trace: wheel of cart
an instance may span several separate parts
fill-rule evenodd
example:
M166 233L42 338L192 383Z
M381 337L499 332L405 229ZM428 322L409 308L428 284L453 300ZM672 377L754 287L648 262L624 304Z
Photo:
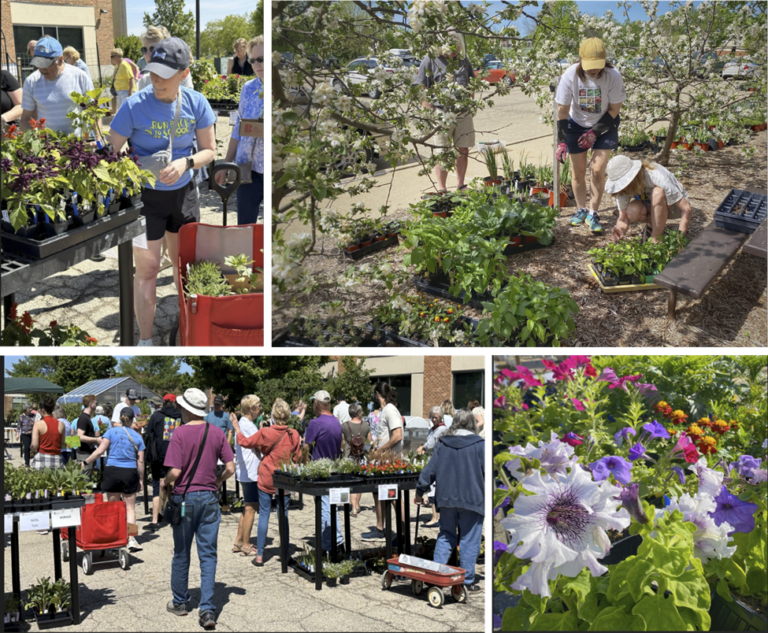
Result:
M106 502L98 501L94 503L88 503L82 508L81 523L76 530L76 544L70 545L67 531L61 531L62 545L62 558L64 562L69 561L70 556L75 555L77 547L83 550L82 566L83 572L87 575L91 575L95 565L110 563L114 562L114 558L106 559L106 552L116 552L120 567L124 570L130 569L130 555L127 548L128 540L126 517L126 506L124 501ZM94 561L94 553L99 553L99 558L104 560Z
M450 587L451 591L451 596L457 603L466 603L468 599L468 591L464 584L466 571L460 568L448 566L454 571L450 573L440 573L401 563L397 557L388 560L389 569L382 574L382 586L385 590L390 588L394 579L399 576L411 580L411 590L415 596L420 596L427 586L427 598L430 605L436 608L441 608L446 600L442 589Z

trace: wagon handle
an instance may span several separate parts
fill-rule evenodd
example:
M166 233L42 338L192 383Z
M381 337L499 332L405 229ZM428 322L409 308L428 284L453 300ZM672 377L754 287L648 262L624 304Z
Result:
M227 226L227 202L230 196L236 191L239 186L241 179L240 166L234 163L224 162L215 164L211 170L211 174L210 187L221 196L223 204L224 220L224 226ZM235 181L229 184L222 186L215 179L215 175L220 171L233 171L235 175Z

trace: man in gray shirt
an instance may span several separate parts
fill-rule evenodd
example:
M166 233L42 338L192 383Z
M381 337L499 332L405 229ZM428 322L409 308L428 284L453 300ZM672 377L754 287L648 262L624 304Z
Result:
M449 76L448 59L442 55L434 59L424 56L413 84L430 88L439 83L445 93L452 94L456 87L468 88L470 77L476 77L466 54L466 47L462 34L451 31L447 34L456 40L456 50L449 55L453 58L459 56L459 68ZM469 149L475 145L475 133L472 115L466 114L455 114L451 108L438 103L431 103L426 100L422 102L423 107L442 110L445 118L452 122L447 133L436 133L435 144L441 147L456 147L460 153L456 163L458 189L463 189L468 163ZM435 165L435 175L439 191L446 191L447 173L440 165Z

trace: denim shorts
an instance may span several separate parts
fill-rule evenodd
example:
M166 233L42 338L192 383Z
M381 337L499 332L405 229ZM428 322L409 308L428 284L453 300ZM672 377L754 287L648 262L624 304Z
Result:
M567 152L574 155L588 151L579 147L578 140L584 133L588 132L592 128L586 128L579 125L569 117L568 122L568 130L566 136ZM618 114L617 123L615 129L603 135L598 137L591 149L603 150L601 149L613 150L618 147L618 126L621 120Z

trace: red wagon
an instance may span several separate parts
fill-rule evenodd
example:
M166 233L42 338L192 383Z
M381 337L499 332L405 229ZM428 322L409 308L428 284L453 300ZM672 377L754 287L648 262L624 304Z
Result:
M440 573L400 562L398 557L387 560L389 569L384 572L382 578L382 585L383 589L389 589L395 577L403 577L411 580L412 593L417 596L423 592L425 587L429 587L427 593L428 600L431 606L439 609L444 603L445 598L442 588L451 587L451 595L456 602L466 603L468 598L468 592L464 584L466 571L458 567L448 566L453 571L449 573Z
M76 547L72 547L72 555L78 547L84 552L82 567L85 574L89 575L93 573L93 552L100 552L102 557L108 552L117 552L118 560L121 568L127 571L130 567L130 557L127 549L128 539L126 516L126 505L124 501L104 502L102 495L97 494L95 503L88 503L82 508L81 525L76 528ZM62 558L65 562L69 560L70 550L67 531L62 529ZM110 563L115 559L111 559L97 562L97 564Z
M225 270L224 258L229 255L244 254L254 261L254 267L264 268L264 224L229 226L220 226L198 223L190 223L181 227L179 233L178 282L180 308L179 330L181 346L264 346L264 292L222 297L186 296L183 291L187 265L203 260L214 262ZM175 342L175 333L171 332L171 345Z

